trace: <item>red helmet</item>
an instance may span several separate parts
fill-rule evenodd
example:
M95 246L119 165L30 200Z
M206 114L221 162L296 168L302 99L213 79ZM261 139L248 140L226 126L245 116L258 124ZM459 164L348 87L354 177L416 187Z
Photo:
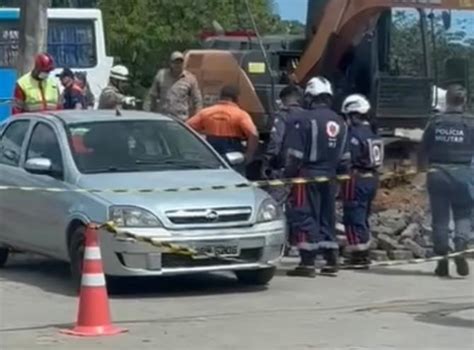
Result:
M39 53L35 58L35 70L39 72L46 72L48 73L55 69L53 57L47 53Z

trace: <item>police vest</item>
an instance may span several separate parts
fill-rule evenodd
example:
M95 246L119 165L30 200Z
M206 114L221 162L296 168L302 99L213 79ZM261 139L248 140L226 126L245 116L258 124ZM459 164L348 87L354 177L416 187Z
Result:
M353 126L351 129L351 139L350 141L351 157L352 166L357 169L373 170L383 165L384 157L384 144L382 139L372 131L370 125L366 124Z
M473 161L474 153L474 117L461 114L450 113L438 116L432 123L427 136L427 146L428 158L430 163L452 164L469 164Z
M49 110L54 110L58 109L59 98L57 85L53 78L49 78L43 81L38 81L32 77L31 72L18 79L18 84L24 94L25 99L20 107L26 112L31 112Z

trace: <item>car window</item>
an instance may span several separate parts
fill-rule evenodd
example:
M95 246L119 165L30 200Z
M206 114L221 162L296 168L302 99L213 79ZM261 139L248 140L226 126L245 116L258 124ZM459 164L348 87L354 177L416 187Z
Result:
M22 120L11 123L7 126L0 140L0 164L5 164L13 166L18 166L21 156L21 151L22 145L29 127L29 120Z
M27 152L27 160L34 158L46 158L51 160L53 169L56 172L63 172L63 165L60 147L57 137L53 129L48 125L44 123L38 123L33 130Z
M127 120L125 121L93 122L70 125L69 129L71 149L79 171L86 173L93 173L126 171L153 171L197 169L217 169L225 166L199 138L183 126L173 121L148 120L134 121Z

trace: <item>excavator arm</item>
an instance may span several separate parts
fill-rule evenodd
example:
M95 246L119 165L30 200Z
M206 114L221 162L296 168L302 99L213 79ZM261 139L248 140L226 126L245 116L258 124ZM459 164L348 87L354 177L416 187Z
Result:
M474 10L474 0L329 0L323 10L322 14L318 18L318 22L315 26L314 32L293 76L293 80L298 83L304 82L313 74L317 71L328 48L328 44L333 36L337 36L338 40L336 57L331 58L333 62L337 62L343 53L352 45L357 45L360 38L376 24L379 15L387 9L398 7L405 8L422 8L454 10Z

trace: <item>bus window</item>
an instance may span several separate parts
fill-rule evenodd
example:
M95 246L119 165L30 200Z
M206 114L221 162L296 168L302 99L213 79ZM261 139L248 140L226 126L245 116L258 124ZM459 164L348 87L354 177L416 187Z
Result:
M94 20L68 20L50 19L48 23L48 51L54 58L57 67L92 68L97 65L97 55L94 25ZM0 21L0 68L14 68L16 65L19 46L19 42L18 21Z
M17 57L19 46L19 40L18 21L0 21L0 68L12 68L16 66L17 61Z
M95 41L94 20L67 20L51 19L48 25L48 52L54 57L56 65L59 67L90 68L97 66L97 55Z

